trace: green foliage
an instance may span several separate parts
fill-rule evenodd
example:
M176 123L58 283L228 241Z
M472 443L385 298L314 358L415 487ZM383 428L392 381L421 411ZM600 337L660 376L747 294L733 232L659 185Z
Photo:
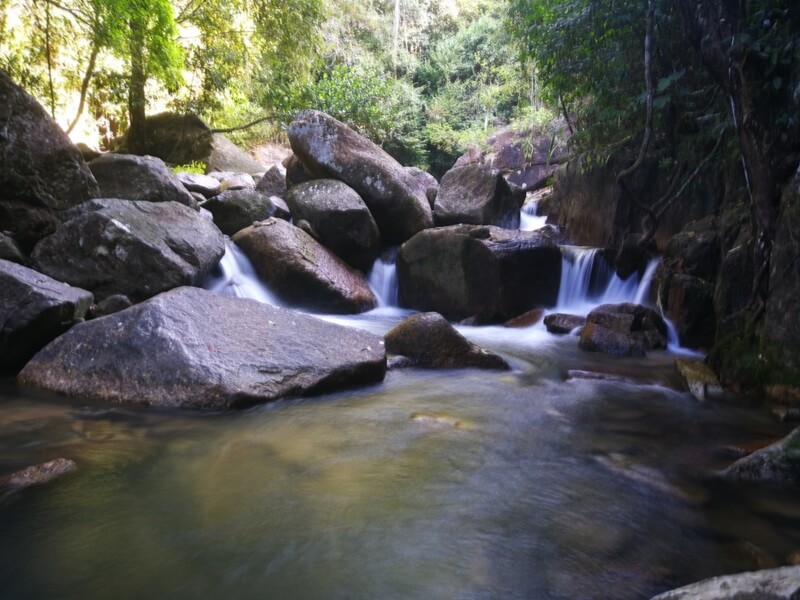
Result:
M205 174L206 170L206 164L200 161L191 161L190 163L181 165L174 166L171 170L175 173L179 173L184 172L184 173L201 174Z

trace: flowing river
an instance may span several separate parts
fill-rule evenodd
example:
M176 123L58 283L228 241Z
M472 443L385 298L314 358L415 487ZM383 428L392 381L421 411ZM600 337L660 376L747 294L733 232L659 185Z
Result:
M76 460L78 471L49 485L0 500L0 597L79 599L271 598L290 599L638 599L712 575L777 565L800 546L800 509L791 495L724 484L712 476L735 458L736 447L764 443L789 431L764 409L699 402L681 390L670 352L654 352L646 359L622 359L579 351L575 336L555 337L538 326L525 329L459 327L475 342L503 354L515 367L511 372L402 370L389 372L383 384L317 397L282 401L243 411L216 414L110 407L34 393L7 382L0 384L0 473L61 456ZM329 318L383 334L406 314L392 305L391 256L373 269L373 282L385 282L384 306L364 316ZM249 295L241 266L229 260L214 285L224 290L226 278L236 280L241 295ZM586 252L567 249L564 256L576 263Z

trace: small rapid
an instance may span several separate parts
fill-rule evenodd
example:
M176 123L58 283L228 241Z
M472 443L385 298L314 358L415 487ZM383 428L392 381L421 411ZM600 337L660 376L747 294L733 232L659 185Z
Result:
M216 270L208 277L202 286L207 290L235 297L252 299L273 306L280 306L278 299L259 279L251 262L245 254L232 242L228 241L226 245L225 252Z

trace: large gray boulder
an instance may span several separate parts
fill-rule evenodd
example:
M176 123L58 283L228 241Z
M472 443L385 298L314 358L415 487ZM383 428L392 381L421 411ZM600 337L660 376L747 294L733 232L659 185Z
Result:
M19 264L0 259L0 374L14 373L23 367L26 361L51 340L57 337L76 323L82 321L93 300L92 294L87 291L67 285Z
M222 192L203 203L203 207L212 213L214 222L224 234L231 236L256 222L261 221L273 216L280 218L288 218L289 213L281 208L275 201L262 193L252 189L241 189Z
M379 336L321 321L310 316L248 300L215 294L198 288L185 287L167 292L122 312L78 325L39 352L19 375L18 382L86 400L157 406L217 409L244 406L288 396L307 395L382 381L385 373L385 353Z
M387 352L407 357L413 360L415 366L433 368L476 368L509 370L509 365L503 358L472 343L463 336L440 314L433 312L412 315L387 333L384 338Z
M99 189L79 150L35 99L12 81L5 72L0 71L0 229L11 234L25 251L29 251L38 240L51 233L62 220L63 213L72 207L99 195Z
M329 179L320 179L293 186L285 198L296 223L303 219L309 224L315 238L350 265L365 272L371 268L380 251L380 236L377 225L365 203L353 189L341 181Z
M723 576L712 578L655 596L652 600L794 600L800 597L800 566L785 567Z
M191 207L196 207L197 202L180 180L166 165L161 159L150 156L139 156L127 154L105 154L89 162L89 166L98 183L102 197L154 202L172 201Z
M38 243L32 255L34 267L58 280L92 291L99 300L115 294L125 295L135 302L181 285L199 285L224 254L224 236L212 222L198 212L175 202L142 202L114 199L97 199L82 204L66 215L68 219L52 234Z
M237 233L232 239L251 260L258 275L281 300L295 306L326 313L357 313L372 309L377 305L377 300L362 274L345 263L304 231L283 220L272 218L255 224Z
M489 226L458 225L423 231L401 246L396 263L401 305L418 310L439 312L451 321L477 316L479 322L503 322L536 307L552 306L557 300L561 271L561 253L548 230L529 232L512 231Z
M476 164L452 169L445 174L440 183L434 206L434 214L437 225L450 225L462 223L480 225L493 225L509 229L518 229L520 220L520 203L501 173L483 165Z
M741 481L780 486L800 486L800 428L797 428L783 439L771 445L756 451L749 455L737 461L723 471L722 476L727 479L734 481Z
M289 127L288 134L293 151L313 177L337 179L349 185L362 197L372 213L381 232L384 242L391 244L403 242L416 233L433 225L433 219L425 188L395 160L381 148L351 129L343 123L319 111L308 110L301 113Z
M287 188L286 180L287 170L282 164L279 163L274 165L266 171L256 185L256 190L268 196L276 196L282 198L286 198Z

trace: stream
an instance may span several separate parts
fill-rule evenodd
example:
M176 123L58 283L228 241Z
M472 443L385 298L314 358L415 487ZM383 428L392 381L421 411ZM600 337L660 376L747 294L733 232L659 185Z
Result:
M528 328L458 327L466 337L508 358L512 372L392 370L380 385L309 398L284 400L246 410L214 414L99 405L42 394L0 381L0 474L60 456L76 460L78 471L47 486L0 500L0 597L84 599L129 598L446 599L638 599L709 576L783 564L787 555L800 548L800 511L792 495L726 484L712 476L735 458L736 447L767 443L789 431L764 409L699 402L682 390L673 364L679 345L643 358L621 358L579 351L575 336L553 336L539 325ZM559 307L584 310L600 301L645 298L647 281L617 282L613 273L603 274L590 249L567 248ZM364 315L324 318L383 334L410 312L397 307L391 251L373 266L369 281L381 299L381 307ZM206 287L271 303L275 299L253 279L246 260L232 245L218 275Z

